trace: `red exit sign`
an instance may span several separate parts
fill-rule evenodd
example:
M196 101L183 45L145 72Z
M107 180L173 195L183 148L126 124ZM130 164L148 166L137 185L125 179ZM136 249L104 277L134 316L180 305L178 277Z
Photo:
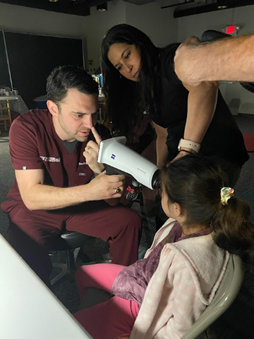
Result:
M228 26L224 29L224 31L225 33L234 35L238 34L239 30L240 27L236 25L230 25Z

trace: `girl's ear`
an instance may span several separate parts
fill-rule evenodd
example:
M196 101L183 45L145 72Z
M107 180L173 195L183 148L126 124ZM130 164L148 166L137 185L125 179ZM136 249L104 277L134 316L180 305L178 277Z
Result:
M175 202L173 206L174 212L176 216L176 217L180 217L183 216L184 212L184 210L181 206L180 204Z

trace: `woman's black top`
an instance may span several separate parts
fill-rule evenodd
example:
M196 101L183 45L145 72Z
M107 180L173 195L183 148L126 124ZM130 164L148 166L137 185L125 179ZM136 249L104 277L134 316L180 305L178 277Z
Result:
M157 124L168 129L167 143L169 154L169 160L172 160L178 153L177 147L180 139L184 137L184 131L187 115L188 92L182 84L174 71L174 58L175 52L179 44L171 44L166 47L161 49L160 54L161 91L160 94L160 112L157 116L153 117L153 121ZM219 90L215 113L212 121L201 144L200 154L217 157L231 162L236 165L241 166L247 161L249 157L245 147L243 137L228 107Z

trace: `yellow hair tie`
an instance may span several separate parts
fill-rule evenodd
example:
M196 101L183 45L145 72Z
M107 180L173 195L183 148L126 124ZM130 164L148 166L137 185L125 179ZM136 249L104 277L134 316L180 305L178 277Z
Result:
M223 187L221 190L221 201L222 205L226 205L228 204L228 200L233 196L234 196L234 189L229 187Z

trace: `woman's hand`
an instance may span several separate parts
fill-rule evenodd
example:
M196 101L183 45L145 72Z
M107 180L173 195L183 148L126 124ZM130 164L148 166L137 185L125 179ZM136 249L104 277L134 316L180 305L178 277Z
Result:
M196 154L196 152L194 152L190 149L185 151L183 150L179 151L179 152L175 158L170 161L167 165L168 165L173 162L179 159L184 156L189 155L191 153Z
M85 158L88 165L92 170L93 172L97 174L101 173L104 169L104 168L103 164L99 163L98 164L98 160L99 146L101 141L101 137L100 136L94 127L91 130L94 136L95 140L95 142L91 140L91 141L88 142L83 153L83 155Z

